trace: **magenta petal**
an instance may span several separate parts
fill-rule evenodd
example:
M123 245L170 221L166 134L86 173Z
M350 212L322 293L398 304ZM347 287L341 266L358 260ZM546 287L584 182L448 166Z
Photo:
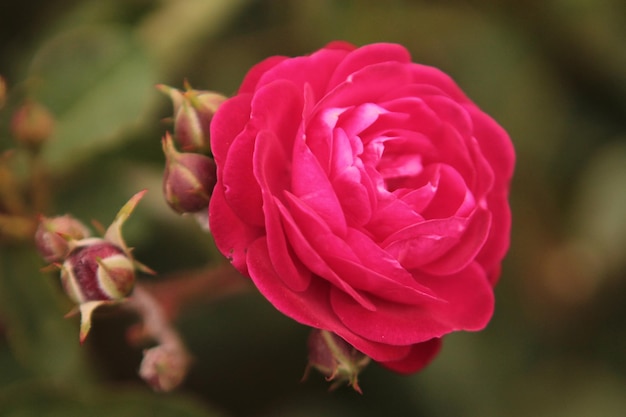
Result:
M209 219L210 229L217 247L224 256L230 259L234 267L245 275L247 271L246 258L246 251L251 243L264 233L261 228L251 226L245 223L234 213L226 202L223 192L223 187L218 183L213 192L209 207Z
M248 256L249 274L259 290L268 301L276 308L284 314L305 325L333 331L363 353L378 361L394 361L406 357L410 351L410 346L393 346L364 339L345 328L335 315L329 302L329 284L323 280L314 280L305 292L295 292L282 285L269 259L268 249L264 238L259 238L249 247Z
M481 251L476 258L477 262L481 264L485 269L491 282L495 285L499 277L500 264L506 253L509 247L510 241L511 219L511 213L506 192L501 192L503 193L490 195L488 199L488 207L492 214L492 221L489 235Z
M336 68L328 85L335 86L345 81L352 74L363 68L376 64L385 62L392 61L394 66L400 66L399 64L409 63L411 59L409 52L403 46L396 44L379 43L367 45L350 52L340 64Z
M284 80L277 80L260 88L256 93L252 101L251 108L249 127L257 131L264 130L269 130L273 132L283 145L287 153L291 153L292 145L296 137L302 123L302 112L304 101L302 93L295 84L290 81Z
M435 338L424 342L412 345L409 353L402 360L382 362L381 365L393 371L404 374L410 374L419 371L432 361L440 351L442 344L442 340L439 338Z
M341 108L370 102L377 103L380 98L391 90L395 89L409 82L411 77L409 69L405 66L400 66L393 62L383 62L366 67L350 75L348 79L339 84L318 102L316 109Z
M460 103L471 102L450 76L438 69L433 67L419 64L411 64L410 66L413 77L413 83L435 86L444 92L447 96Z
M468 205L470 210L474 208L474 202L473 197L467 188L464 180L456 170L448 165L442 164L430 165L428 175L431 179L430 182L436 189L435 194L426 208L420 212L426 219L441 218L445 218L451 216L460 216L468 214Z
M331 289L331 304L336 314L348 329L369 340L394 345L410 345L430 340L458 330L480 330L487 324L493 312L494 300L492 288L481 269L476 265L471 265L459 273L443 277L419 277L444 302L426 302L421 305L409 305L377 300L375 312L367 310L356 304L342 292Z
M277 200L276 204L281 213L287 236L295 254L302 263L320 278L326 280L350 296L356 303L369 310L375 309L374 305L366 296L355 289L339 276L335 272L328 264L321 252L333 252L342 253L346 256L356 257L350 253L344 242L338 239L322 222L291 194L287 194L289 198L291 212Z
M446 275L454 273L464 268L473 261L486 242L490 229L492 216L490 212L484 209L479 208L470 218L467 227L457 245L451 250L434 261L426 265L423 265L419 268L424 272L435 275Z
M304 291L309 286L311 278L311 272L298 261L294 259L293 254L287 244L280 218L280 214L274 202L274 194L281 194L284 189L285 176L283 171L288 164L287 157L283 148L272 131L265 130L260 132L257 138L254 154L254 174L257 179L262 191L263 203L268 250L271 259L277 274L288 287L295 291ZM283 166L283 170L275 168Z
M224 102L219 108L213 117L210 127L211 131L211 148L219 173L226 158L227 153L233 141L244 129L250 118L250 105L251 95L238 95Z
M229 205L236 215L245 222L259 227L264 225L261 192L253 173L252 160L256 138L255 133L247 129L236 137L229 149L227 156L223 164L221 182L224 187L224 195ZM220 180L219 175L218 171L218 180ZM245 188L242 184L246 184Z
M506 131L500 126L490 117L475 106L466 106L467 111L469 112L472 118L474 127L474 135L480 146L481 151L492 167L498 179L507 186L512 176L515 163L515 155L513 145Z
M385 109L373 103L365 103L341 114L339 119L337 125L342 128L348 137L352 137L356 136L374 123L378 118L380 114L386 113Z
M394 258L381 248L369 237L357 229L349 229L346 241L359 259L355 261L343 257L344 261L349 262L345 266L355 267L355 271L339 274L357 288L365 290L381 298L386 299L383 295L385 291L381 286L387 286L389 290L394 291L404 288L405 296L410 296L410 300L404 297L407 302L412 303L422 300L428 299L432 301L437 299L436 295L428 288L417 282L411 274Z
M354 178L360 171L356 168L344 170L344 173L333 180L333 187L340 200L341 206L348 225L355 226L360 226L365 224L370 220L372 213L372 209L370 201L370 197L367 188Z
M268 71L282 62L288 59L288 57L280 56L272 56L253 66L246 75L239 89L238 95L249 93L253 93L257 88L260 78Z
M419 268L439 258L459 243L461 237L467 228L469 222L467 218L455 217L429 220L409 226L389 236L380 246L385 249L401 263L407 269Z
M366 230L373 234L377 241L381 242L388 238L389 235L412 225L423 222L425 220L406 203L399 199L393 197L379 204L379 208L374 212L370 221L366 226Z
M292 170L291 179L291 190L297 197L319 215L332 230L339 235L344 234L347 226L338 198L329 180L327 175L316 158L303 140L297 140L294 145Z
M341 49L322 49L308 56L292 58L282 61L280 63L264 73L259 82L259 86L271 83L278 80L288 80L294 84L301 93L304 89L305 84L309 84L318 101L328 90L328 83L334 69L349 52Z

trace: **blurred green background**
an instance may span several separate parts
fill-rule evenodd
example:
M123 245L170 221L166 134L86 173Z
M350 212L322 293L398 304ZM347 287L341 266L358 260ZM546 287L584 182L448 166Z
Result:
M254 416L324 417L375 416L626 416L626 69L626 3L622 0L399 0L377 1L337 0L25 0L0 4L0 72L6 79L12 95L0 115L0 153L14 146L7 132L10 112L24 96L33 96L50 108L57 120L56 136L43 148L53 197L47 215L70 213L86 221L95 218L107 225L124 202L140 188L151 190L125 227L126 237L139 259L163 274L217 261L210 237L200 231L192 219L181 219L168 210L159 191L163 164L160 139L167 126L160 121L171 114L171 102L153 88L157 82L180 87L186 77L194 87L232 94L251 65L272 54L299 55L311 52L332 40L343 39L359 45L380 41L404 43L417 62L434 65L451 74L472 99L507 129L515 144L518 159L512 194L514 221L511 247L498 288L496 314L485 332L449 335L440 356L423 372L406 378L372 365L361 376L362 397L346 387L329 394L322 376L313 373L307 382L299 383L306 363L306 329L279 314L255 292L195 306L181 313L176 323L196 360L186 383L174 394L153 394L136 375L142 352L127 346L124 334L132 318L113 313L98 315L94 331L84 346L77 345L78 322L62 316L71 307L54 279L39 272L43 264L28 244L0 244L0 416Z

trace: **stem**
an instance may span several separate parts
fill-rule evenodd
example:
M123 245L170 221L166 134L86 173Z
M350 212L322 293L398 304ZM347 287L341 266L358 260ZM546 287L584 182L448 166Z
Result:
M182 383L191 363L191 357L177 331L170 325L180 310L190 305L212 301L219 298L239 293L253 288L250 282L229 264L222 264L216 267L210 267L191 272L178 273L161 282L149 285L139 284L135 287L133 294L124 305L138 314L142 319L142 323L129 329L128 336L130 343L136 344L151 339L157 342L157 346L145 350L139 373L142 378L156 391L170 391Z
M211 266L196 270L176 273L166 277L163 281L149 284L145 284L144 288L152 294L161 304L170 320L174 319L180 311L189 306L212 302L218 299L249 291L254 288L250 280L244 277L231 265L227 263L223 263L217 266Z
M151 294L140 285L136 285L133 294L125 305L138 313L143 318L143 331L157 342L157 346L144 351L144 357L140 367L139 374L155 391L171 391L182 383L188 371L191 361L191 357L178 333L172 326L161 306Z
M128 302L125 305L135 311L141 316L146 333L157 341L160 345L164 345L186 353L184 344L178 334L170 324L170 322L162 307L152 295L152 294L140 285L136 285L132 296L128 298Z

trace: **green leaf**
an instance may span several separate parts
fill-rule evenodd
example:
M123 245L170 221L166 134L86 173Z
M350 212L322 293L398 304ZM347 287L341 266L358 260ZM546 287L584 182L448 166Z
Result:
M60 380L71 379L86 382L88 378L86 362L78 342L78 328L76 322L64 319L64 315L69 308L56 285L53 278L40 272L39 268L43 266L38 256L30 250L3 247L0 253L0 310L7 329L7 336L14 355L25 368L36 374Z
M57 119L54 136L44 148L44 156L52 170L65 170L119 143L131 129L138 128L150 106L158 97L153 87L157 80L152 65L141 47L132 37L130 30L111 26L89 26L70 30L48 40L35 55L29 73L34 96L49 107Z

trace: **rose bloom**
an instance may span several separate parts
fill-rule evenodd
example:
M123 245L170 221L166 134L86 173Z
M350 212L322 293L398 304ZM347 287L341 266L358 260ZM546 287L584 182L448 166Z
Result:
M451 78L433 67L412 63L406 48L395 44L373 44L358 48L338 41L310 55L293 58L274 56L250 69L236 95L225 102L215 114L211 127L211 144L217 167L218 180L209 207L210 225L217 247L241 273L250 277L261 292L279 311L305 325L332 331L377 362L399 373L418 371L438 353L442 336L458 330L476 331L485 327L494 310L493 286L499 277L501 262L509 246L510 211L507 199L514 163L514 150L506 131L468 99Z

